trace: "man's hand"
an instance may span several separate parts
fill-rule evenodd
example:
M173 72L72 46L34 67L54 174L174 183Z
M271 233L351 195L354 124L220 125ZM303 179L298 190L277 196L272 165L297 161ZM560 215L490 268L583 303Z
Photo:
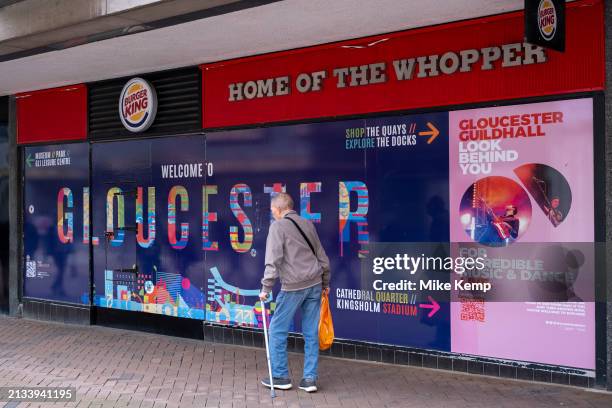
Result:
M322 291L323 294L325 295L329 295L330 289L328 286L326 289L325 287Z
M262 292L264 291L260 292L259 297L261 301L265 301L268 297L270 295L266 292Z

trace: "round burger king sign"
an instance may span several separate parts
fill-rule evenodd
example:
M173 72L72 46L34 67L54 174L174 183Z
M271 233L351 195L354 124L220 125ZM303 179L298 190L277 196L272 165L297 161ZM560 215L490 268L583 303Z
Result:
M557 17L555 7L552 1L548 0L541 0L539 4L538 11L538 26L540 33L545 40L550 41L554 36L556 31L557 23Z
M119 112L120 118L124 126L131 132L141 132L147 130L152 124L155 118L157 109L157 99L155 91L151 84L142 78L133 78L125 84L122 90L119 102Z

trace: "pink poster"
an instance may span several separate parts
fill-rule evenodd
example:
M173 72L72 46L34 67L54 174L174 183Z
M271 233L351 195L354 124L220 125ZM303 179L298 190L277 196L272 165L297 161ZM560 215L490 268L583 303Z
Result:
M454 293L451 308L451 350L458 353L565 366L593 370L595 365L594 253L593 104L591 98L449 112L450 234L454 256L479 255L487 259L486 268L467 279L490 281L495 297L480 298L472 293Z

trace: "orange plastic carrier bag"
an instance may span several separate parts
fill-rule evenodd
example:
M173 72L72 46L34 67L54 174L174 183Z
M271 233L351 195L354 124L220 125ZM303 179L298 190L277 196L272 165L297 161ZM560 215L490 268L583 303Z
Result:
M334 331L332 318L329 304L329 300L328 295L324 293L321 300L320 318L319 327L319 346L320 350L325 350L329 349L332 345L334 338Z

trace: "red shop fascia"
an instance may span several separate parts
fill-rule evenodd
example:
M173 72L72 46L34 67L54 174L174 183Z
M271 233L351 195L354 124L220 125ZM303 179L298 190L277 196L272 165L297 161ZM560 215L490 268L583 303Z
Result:
M604 31L604 3L599 0L583 0L567 4L566 49L564 53L543 49L524 42L524 15L522 11L340 42L201 65L201 89L202 129L256 126L273 123L301 122L326 118L361 116L376 113L438 109L451 107L543 98L555 98L584 93L598 94L603 91L605 82ZM88 116L87 83L17 94L17 123L19 144L88 140Z

